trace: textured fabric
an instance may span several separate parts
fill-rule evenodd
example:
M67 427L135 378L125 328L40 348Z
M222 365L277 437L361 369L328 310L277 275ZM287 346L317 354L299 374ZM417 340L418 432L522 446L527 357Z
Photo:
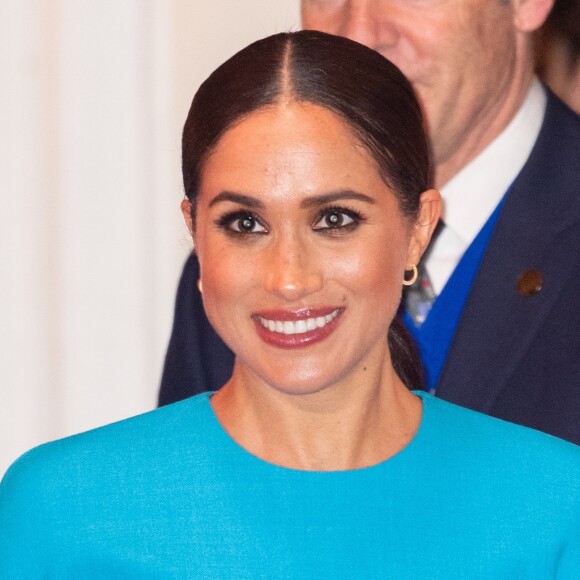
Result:
M463 406L513 422L523 424L580 444L580 250L580 117L549 93L544 123L527 163L510 188L462 314L437 389L437 396ZM518 280L531 270L539 271L543 281L541 291L528 297L518 290Z
M273 466L247 453L226 434L215 418L206 394L103 428L36 448L16 461L0 484L0 577L4 579L65 578L416 578L573 579L580 570L580 449L569 443L468 411L424 394L421 427L411 443L394 457L371 468L339 472L305 472Z
M217 334L206 317L201 294L196 284L200 277L199 264L196 256L191 253L186 262L179 283L176 300L173 326L164 365L159 396L159 405L166 405L204 391L214 391L222 387L231 376L234 360L234 355Z

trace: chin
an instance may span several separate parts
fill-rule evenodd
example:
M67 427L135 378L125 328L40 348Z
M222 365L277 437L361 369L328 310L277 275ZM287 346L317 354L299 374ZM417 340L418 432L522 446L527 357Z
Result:
M338 382L344 374L336 375L323 374L315 370L311 367L302 369L298 369L294 367L286 372L282 369L278 367L267 372L259 373L263 381L271 388L286 395L299 396L313 395L322 392Z
M302 384L298 387L294 384L288 385L287 383L282 385L273 385L272 387L282 393L286 395L298 397L312 395L319 393L327 389L330 385L308 385Z

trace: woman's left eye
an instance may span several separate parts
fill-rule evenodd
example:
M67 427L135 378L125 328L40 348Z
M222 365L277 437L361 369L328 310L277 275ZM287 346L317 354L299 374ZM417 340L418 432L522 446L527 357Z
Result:
M318 217L313 227L315 231L331 229L338 229L354 227L360 223L361 217L355 212L343 209L331 209L325 211L322 215Z

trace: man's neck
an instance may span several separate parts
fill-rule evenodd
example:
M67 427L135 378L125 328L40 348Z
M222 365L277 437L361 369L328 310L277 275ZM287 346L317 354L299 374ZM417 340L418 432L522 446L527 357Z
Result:
M435 185L439 190L446 184L469 163L479 155L508 125L517 113L526 97L533 79L533 72L530 67L523 72L521 77L512 82L507 92L502 96L498 95L498 100L482 110L470 129L462 137L458 144L451 148L451 153L443 157L441 161L436 160L435 167Z

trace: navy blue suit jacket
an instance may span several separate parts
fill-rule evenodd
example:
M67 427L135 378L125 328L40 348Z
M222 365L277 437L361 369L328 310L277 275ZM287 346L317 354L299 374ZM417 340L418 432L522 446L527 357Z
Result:
M549 93L545 119L535 146L509 193L466 303L437 388L437 395L444 399L481 412L538 429L580 444L580 118ZM199 275L197 260L192 255L186 263L178 290L174 326L165 363L159 400L161 405L181 399L201 391L217 389L230 377L234 356L214 332L205 316L196 283ZM542 289L529 297L518 292L519 276L533 270L540 272Z

